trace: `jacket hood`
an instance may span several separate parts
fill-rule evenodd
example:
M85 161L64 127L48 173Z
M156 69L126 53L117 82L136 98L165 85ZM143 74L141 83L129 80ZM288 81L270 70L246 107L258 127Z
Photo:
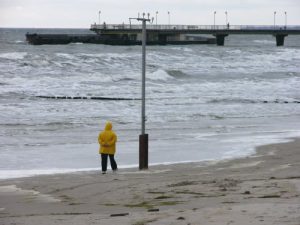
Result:
M112 123L111 122L107 122L105 128L105 130L112 130Z

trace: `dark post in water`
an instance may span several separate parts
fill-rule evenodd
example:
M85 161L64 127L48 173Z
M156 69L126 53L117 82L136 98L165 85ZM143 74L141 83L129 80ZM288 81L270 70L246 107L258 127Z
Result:
M145 112L145 88L146 60L146 21L150 22L149 15L148 13L148 19L144 18L137 18L137 20L142 21L142 96L141 123L141 134L139 137L139 168L140 170L144 169L148 169L148 134L145 133L145 123L146 119ZM142 15L145 16L145 14Z

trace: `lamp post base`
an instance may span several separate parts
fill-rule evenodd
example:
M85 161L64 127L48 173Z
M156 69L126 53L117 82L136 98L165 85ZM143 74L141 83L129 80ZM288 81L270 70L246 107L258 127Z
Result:
M148 169L148 134L141 134L139 137L139 170Z

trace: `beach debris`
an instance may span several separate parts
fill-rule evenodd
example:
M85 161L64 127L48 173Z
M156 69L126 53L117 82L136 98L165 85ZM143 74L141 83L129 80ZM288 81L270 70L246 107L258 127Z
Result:
M205 185L208 184L215 184L218 182L215 180L206 180L208 181L203 181L200 183Z
M171 184L166 186L169 187L176 187L183 186L194 185L198 183L194 181L182 181L182 182Z
M230 201L225 201L220 203L225 204L233 204L238 203L240 202Z
M147 225L149 223L157 221L157 219L155 218L153 219L149 219L145 220L137 221L131 225Z
M50 215L54 216L67 215L89 215L93 213L85 212L65 212L63 213L51 213Z
M206 193L196 192L185 190L181 191L175 191L176 194L182 194L195 195L195 197L217 197L226 196L226 194L224 193L208 194Z
M158 204L162 206L171 206L175 205L180 204L183 202L181 201L166 201L164 202L159 202Z
M165 199L174 198L174 196L164 195L160 195L162 196L158 196L153 199Z
M218 187L220 191L224 192L228 191L232 190L230 191L234 190L235 186L236 188L238 184L242 182L240 180L236 180L231 178L224 178L226 179L218 180L215 185L216 186Z
M257 198L279 198L282 196L278 194L271 194L269 195L264 195Z
M252 193L250 191L246 191L242 194L247 194L247 195Z
M159 191L149 191L146 193L153 194L165 194L165 192Z
M185 220L185 218L181 216L176 219L178 220Z
M197 195L201 195L201 196L205 195L205 194L201 192L196 192L187 190L184 190L180 191L175 191L176 194L182 194Z
M154 208L152 209L148 209L148 212L158 212L160 210L158 208Z
M130 204L126 204L124 205L125 207L134 208L139 208L152 209L153 207L153 203L152 203L149 201L142 201L144 202Z
M118 213L116 214L112 214L109 216L114 217L127 216L130 214L128 213Z

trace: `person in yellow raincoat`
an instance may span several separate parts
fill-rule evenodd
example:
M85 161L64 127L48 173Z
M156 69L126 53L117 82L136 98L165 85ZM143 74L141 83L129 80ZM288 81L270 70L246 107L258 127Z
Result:
M112 129L112 123L108 121L105 126L105 129L101 132L100 133L98 137L98 141L100 145L99 154L101 154L101 159L102 173L105 174L107 170L107 163L108 157L110 158L110 162L112 170L115 172L117 169L117 164L114 158L114 157L116 150L117 135L115 133Z

